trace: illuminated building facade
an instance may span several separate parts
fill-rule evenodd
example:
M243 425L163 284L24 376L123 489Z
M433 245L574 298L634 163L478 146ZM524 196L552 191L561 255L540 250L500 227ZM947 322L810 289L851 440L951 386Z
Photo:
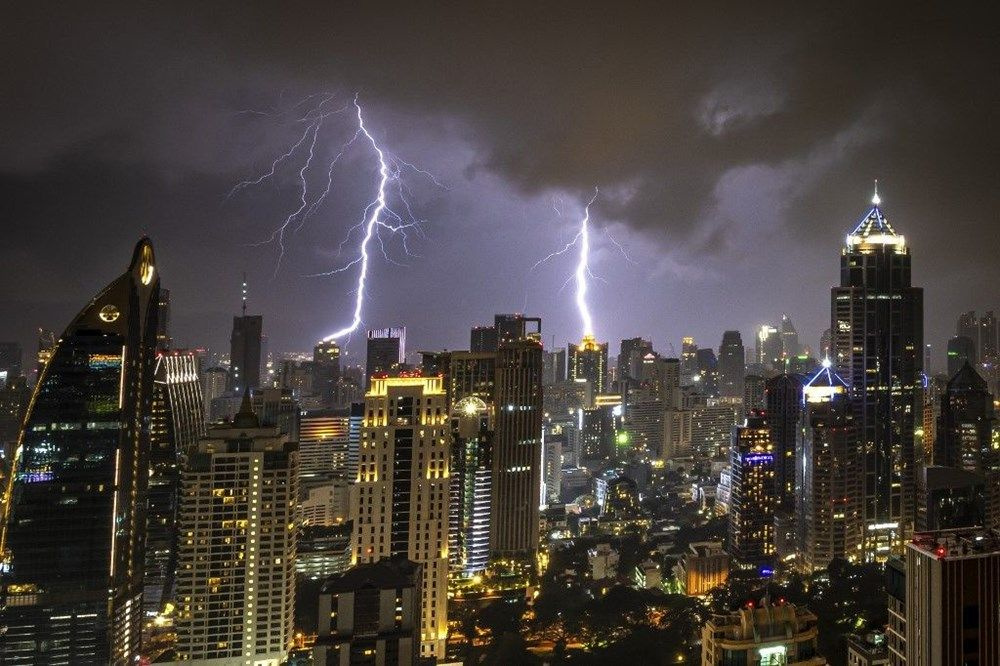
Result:
M20 453L4 493L9 500L0 539L5 561L0 619L0 662L7 664L131 664L138 657L141 629L147 491L149 463L149 419L153 394L159 277L149 239L137 243L129 270L98 293L80 312L59 338L35 388L20 442Z
M915 514L915 471L914 430L921 407L921 378L923 343L923 291L911 285L911 256L904 237L895 231L882 211L877 193L871 207L847 237L841 256L841 284L831 290L832 360L839 374L851 385L862 460L862 550L866 561L885 560L891 552L901 553L904 538L912 531Z
M205 431L205 422L197 356L191 351L176 350L158 353L154 373L154 386L150 425L150 469L145 560L146 566L143 604L147 611L160 612L164 602L171 600L177 548L177 519L180 473L183 462Z
M773 559L775 551L774 520L776 505L774 478L775 459L767 421L760 412L749 414L744 424L733 429L732 445L730 461L731 484L729 505L729 543L730 553L736 565L746 569L755 569L764 576L773 569Z
M737 409L731 404L698 405L692 410L691 419L691 450L694 455L707 460L717 459L721 456L728 455L731 442L733 428L737 422Z
M476 397L491 406L495 400L496 360L496 352L474 352L457 351L447 353L446 389L448 396L449 404L453 405L469 397Z
M684 337L682 340L682 351L680 359L681 367L681 383L688 386L694 382L694 376L698 374L697 352L698 348L696 343L693 337Z
M702 629L702 666L727 666L737 664L755 664L759 666L823 666L829 662L818 653L818 624L816 615L804 607L783 603L773 604L767 598L759 606L751 602L730 614L712 616Z
M455 403L451 411L450 523L449 534L449 554L451 575L457 578L471 578L485 571L489 557L490 517L492 490L492 464L494 432L492 422L492 408L479 398L470 396Z
M739 331L731 330L724 332L719 351L718 363L720 384L719 390L721 397L744 398L745 356L745 349Z
M828 367L822 367L806 381L802 390L803 409L797 455L795 492L796 567L807 575L826 568L833 559L856 560L860 544L860 511L858 507L860 471L854 415L847 384Z
M369 564L362 564L329 579L322 586L319 598L318 636L312 654L312 663L318 666L341 666L347 664L369 664L373 666L416 666L420 658L420 642L422 567L400 555Z
M497 352L496 385L495 440L493 458L493 501L490 526L491 559L534 563L539 543L539 513L541 489L542 427L543 423L542 396L542 348L540 340L540 320L520 318L521 330L515 334L509 331L504 334ZM527 331L528 322L537 322L538 331Z
M389 373L399 370L405 360L405 327L390 327L381 329L369 330L367 334L367 348L365 372L365 386L370 388L373 375Z
M1000 664L1000 594L1000 532L981 528L916 533L906 547L905 598L905 666L934 666L946 664Z
M275 426L261 426L246 394L232 423L212 428L188 457L181 476L181 489L175 623L177 660L211 664L251 663L260 666L278 666L286 660L291 643L294 619L298 458L297 445Z
M302 413L299 425L299 475L303 482L332 475L347 476L350 438L350 410L322 410Z
M608 349L607 343L598 343L593 336L585 335L579 345L570 342L567 355L568 363L567 377L570 381L586 380L592 388L594 395L605 393L607 377Z
M719 542L697 542L689 544L689 551L678 562L674 569L676 579L682 584L685 593L689 596L703 596L726 583L729 574L730 556L723 548L723 543Z
M440 377L385 377L373 377L365 401L364 425L362 429L356 490L351 496L351 517L354 523L352 565L369 564L393 556L404 557L423 566L423 576L420 593L420 657L440 659L444 657L447 632L447 591L449 556L450 484L450 432L446 393Z

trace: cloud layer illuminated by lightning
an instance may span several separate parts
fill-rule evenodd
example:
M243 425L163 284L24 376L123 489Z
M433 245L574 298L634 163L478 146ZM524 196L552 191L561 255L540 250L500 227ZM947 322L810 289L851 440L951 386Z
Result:
M288 162L300 159L296 172L299 194L295 204L284 219L260 245L276 244L279 250L274 274L280 269L288 233L299 231L308 219L318 212L333 188L335 167L344 155L361 140L370 147L378 167L378 176L373 197L364 208L360 221L348 230L338 246L338 256L348 246L356 231L362 232L356 247L356 256L342 265L315 276L332 276L357 268L353 307L349 323L322 339L329 342L349 335L361 327L366 287L371 266L373 242L377 242L384 260L394 264L386 248L383 234L400 235L404 252L411 256L408 244L410 233L422 234L421 221L414 214L408 195L409 190L401 178L405 170L429 179L435 186L444 187L435 176L397 157L382 147L366 126L358 95L349 103L337 109L327 110L326 106L336 97L332 94L312 94L292 109L297 109L310 100L321 99L295 122L306 123L305 129L288 149L272 161L269 170L254 178L240 182L228 193L231 197L246 188L255 186L275 177L278 170ZM356 126L350 138L342 144L338 152L326 161L324 187L317 195L310 184L309 174L316 169L317 147L326 119L349 110L356 116ZM391 205L390 198L401 206L398 213ZM254 115L271 115L254 111Z

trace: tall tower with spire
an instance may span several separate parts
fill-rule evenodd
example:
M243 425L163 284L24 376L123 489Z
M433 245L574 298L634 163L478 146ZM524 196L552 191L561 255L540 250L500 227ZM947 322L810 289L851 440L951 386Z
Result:
M247 315L248 288L246 274L244 273L241 289L241 316L234 316L231 337L230 370L228 390L238 394L245 393L260 386L261 374L262 346L262 315Z
M893 552L902 553L903 543L912 530L915 514L915 475L914 426L920 400L923 339L923 290L911 285L911 255L904 236L896 232L882 210L877 185L870 207L847 236L841 255L840 285L831 289L832 362L851 387L862 467L860 507L862 520L861 557L868 561L882 561Z

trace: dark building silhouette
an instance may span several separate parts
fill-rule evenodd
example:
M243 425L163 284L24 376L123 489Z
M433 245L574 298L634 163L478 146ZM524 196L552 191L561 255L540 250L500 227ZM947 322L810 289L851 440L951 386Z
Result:
M159 309L157 333L157 346L159 350L166 350L171 348L173 343L170 333L171 303L169 289L161 288L159 294Z
M327 580L320 590L318 634L313 651L313 663L319 666L339 666L343 664L394 664L400 666L416 666L420 657L421 599L422 566L401 556L396 556L368 564L361 564Z
M956 336L949 339L947 346L947 373L949 378L953 377L966 363L975 366L978 358L975 341L965 336Z
M340 378L340 365L341 349L334 340L318 342L314 347L311 367L312 375L311 387L313 393L318 394L324 406L331 407L336 403L337 395L337 385Z
M0 386L4 385L3 384L23 375L23 353L21 345L16 342L0 342Z
M782 374L770 379L765 383L765 408L775 459L775 494L780 508L789 511L795 507L796 448L802 403L803 378L798 375Z
M519 561L530 567L534 560L539 543L539 525L541 444L543 416L542 401L542 347L540 341L540 320L521 318L519 331L505 331L497 350L495 387L496 397L495 441L493 455L493 498L490 539L492 557L496 560ZM538 331L527 330L527 322L538 322Z
M709 397L719 397L719 369L717 359L713 350L709 348L700 348L695 351L698 375L698 380L697 384L701 393Z
M244 315L233 317L233 326L231 336L229 390L234 393L242 394L260 386L262 351L262 315L246 315L244 303Z
M884 560L891 552L902 553L903 541L913 529L915 468L914 428L921 406L923 338L923 291L911 285L911 256L904 237L896 232L883 213L877 194L871 207L847 237L842 253L840 286L831 289L831 326L833 333L833 364L852 388L860 447L864 454L862 493L862 552L866 560Z
M921 471L920 492L917 516L917 531L965 528L986 525L989 495L985 476L965 469L933 466L925 466Z
M718 363L719 373L719 392L722 397L744 398L745 354L745 350L739 331L732 330L724 332L719 351Z
M640 337L621 340L619 354L617 360L617 381L622 395L626 396L630 389L637 387L642 378L642 368L643 360L647 354L653 353L653 347L651 342Z
M128 271L99 292L81 311L62 334L36 386L22 439L0 545L9 551L9 568L2 577L4 605L0 609L0 662L7 664L132 664L138 657L142 620L142 594L151 407L155 361L159 277L150 240L142 239L136 246Z
M367 342L367 349L365 373L366 387L370 386L372 375L391 373L398 370L404 362L405 354L405 327L391 327L368 331Z
M940 412L937 422L934 461L936 465L965 468L974 471L983 471L995 467L999 455L993 450L991 441L994 418L993 398L988 391L985 381L967 361L949 380L945 392L941 397Z
M470 342L470 351L475 352L495 352L497 348L497 337L498 335L496 326L478 326L471 329Z

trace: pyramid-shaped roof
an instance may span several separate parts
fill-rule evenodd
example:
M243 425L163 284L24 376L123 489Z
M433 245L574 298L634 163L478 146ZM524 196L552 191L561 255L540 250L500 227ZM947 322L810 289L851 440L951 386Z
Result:
M949 390L958 389L965 389L986 390L987 386L986 382L966 360L962 366L948 382L947 386Z

